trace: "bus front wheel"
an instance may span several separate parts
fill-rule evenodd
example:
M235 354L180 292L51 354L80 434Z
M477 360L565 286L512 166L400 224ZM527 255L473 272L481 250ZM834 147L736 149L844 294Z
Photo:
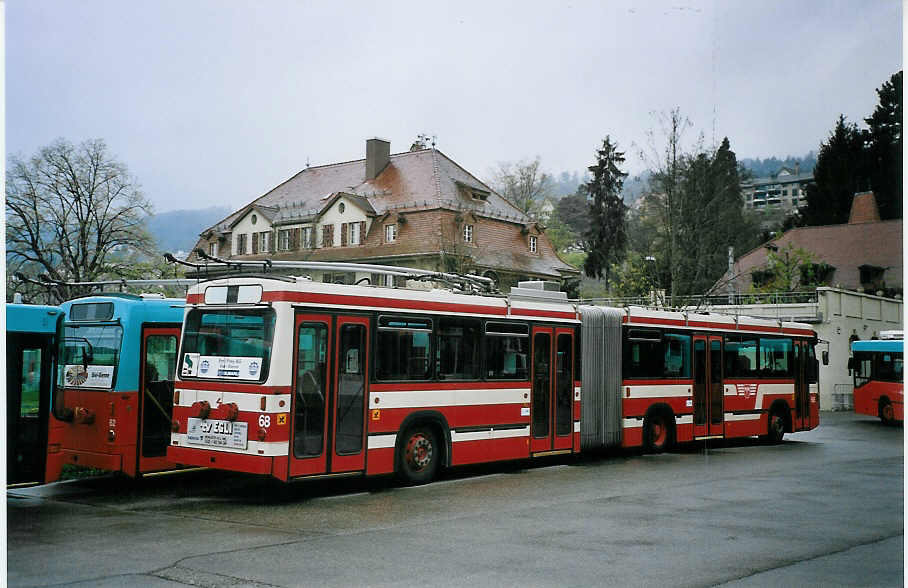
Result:
M884 425L890 426L894 424L895 420L894 409L890 400L883 396L879 401L878 411L879 417Z
M397 464L397 476L404 483L412 485L425 484L432 480L437 470L440 454L437 437L431 428L424 425L416 425L408 430L403 437L398 447Z
M779 444L783 439L785 431L785 422L784 417L780 411L776 410L770 413L768 421L768 432L764 439L768 444Z

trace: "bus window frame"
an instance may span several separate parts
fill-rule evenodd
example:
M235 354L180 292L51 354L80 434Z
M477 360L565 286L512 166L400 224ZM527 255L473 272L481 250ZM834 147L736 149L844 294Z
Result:
M229 382L243 384L261 384L267 381L270 375L270 369L274 356L274 344L278 321L275 309L270 305L252 305L239 307L229 306L213 305L209 306L199 306L189 309L184 319L179 344L179 351L177 356L176 373L178 380L208 382ZM192 312L216 311L245 312L259 311L263 313L263 317L268 313L272 316L270 339L267 358L263 358L259 379L255 380L220 378L207 378L196 376L183 376L180 369L186 353L186 345L191 336L187 334L187 326ZM200 334L196 331L196 337Z

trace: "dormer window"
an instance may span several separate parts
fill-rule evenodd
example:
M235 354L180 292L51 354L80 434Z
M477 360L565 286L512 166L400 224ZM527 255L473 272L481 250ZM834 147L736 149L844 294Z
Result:
M472 224L466 224L463 228L463 239L464 243L473 243L473 230L474 228Z
M394 224L385 225L385 243L392 243L396 241L397 235L397 226Z
M529 251L532 253L537 253L538 238L535 236L530 236L529 239Z
M477 200L485 203L488 199L489 194L487 193L476 191L472 191L471 196L473 200Z

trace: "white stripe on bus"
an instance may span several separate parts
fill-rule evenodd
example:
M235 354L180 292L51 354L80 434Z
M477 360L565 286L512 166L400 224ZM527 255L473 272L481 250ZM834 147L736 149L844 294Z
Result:
M392 434L372 435L368 436L367 449L372 450L372 449L391 448L395 447L397 433L390 433Z
M370 407L374 409L409 408L448 406L466 406L508 404L521 404L528 403L529 399L524 397L529 394L529 388L511 389L427 390L370 392Z
M171 441L176 440L179 447L239 454L256 455L265 457L282 456L288 455L289 447L289 441L275 442L264 442L248 440L246 449L233 448L189 443L186 434L182 433L171 433Z
M451 436L452 443L468 441L474 441L522 437L529 437L531 427L527 426L520 428L497 430L493 428L491 430L462 432L452 431Z
M651 385L629 386L625 386L625 398L650 398L673 397L690 397L692 388L688 383L683 385ZM628 396L626 391L629 387L630 395Z
M220 404L235 403L241 412L273 413L285 413L290 411L291 394L276 395L263 393L233 392L184 389L178 389L179 395L179 402L175 406L188 407L196 402L205 401L209 402L212 410L216 410ZM264 395L266 400L265 411L261 407L261 399Z

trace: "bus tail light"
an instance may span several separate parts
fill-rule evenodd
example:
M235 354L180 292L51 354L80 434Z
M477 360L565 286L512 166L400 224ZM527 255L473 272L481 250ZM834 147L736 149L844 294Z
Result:
M260 405L261 411L265 411L266 409L267 398L266 396L262 396L260 400Z
M201 401L193 403L192 407L193 414L198 418L203 419L207 419L211 411L211 407L208 401Z
M95 416L94 412L89 409L82 407L75 407L73 411L73 422L80 424L90 424L94 422Z
M116 436L115 431L114 429L109 429L108 432L107 438L109 442L111 442L115 441Z
M230 403L222 406L226 413L226 420L233 421L237 420L238 414L238 407L236 403Z
M178 389L174 391L173 398L173 403L174 407L179 405L180 394L180 390Z
M264 441L266 437L267 433L266 429L262 427L258 427L258 440L260 441Z

